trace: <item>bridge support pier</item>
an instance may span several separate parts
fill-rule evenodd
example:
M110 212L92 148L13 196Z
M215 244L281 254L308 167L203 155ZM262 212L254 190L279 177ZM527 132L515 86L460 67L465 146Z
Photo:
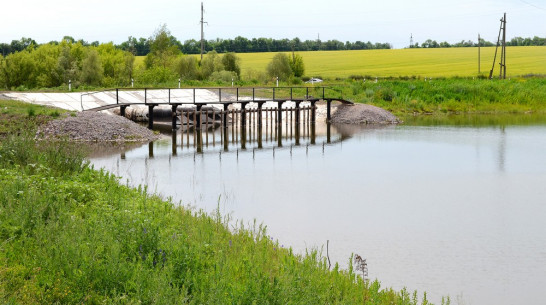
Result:
M127 105L123 105L125 106L120 106L120 116L125 117L126 115L126 108L129 106Z
M226 129L227 129L228 125L228 108L229 104L223 104L223 111L222 115L223 117L223 128Z
M313 125L316 121L316 101L311 101L311 118L310 120Z
M171 106L172 108L172 129L175 130L177 125L177 114L176 116L177 109L179 105L177 104ZM182 119L181 117L181 121L182 123Z
M246 125L246 107L248 103L246 101L245 103L241 103L241 127L245 127Z
M200 130L201 128L201 111L202 105L196 105L196 109L194 113L195 120L194 118L194 120L196 123L194 127L196 129Z
M278 109L277 122L279 124L281 124L282 120L282 106L283 102L281 101L277 102L278 103L278 107L277 111Z
M331 106L332 100L330 99L328 99L326 100L327 104L327 121L328 123L331 119Z
M149 104L148 107L148 127L149 129L153 129L154 120L154 116L153 111L154 107L158 105L155 104Z
M262 110L263 102L258 102L258 110L257 115L258 127L261 127L262 125Z
M295 125L297 126L299 126L300 122L300 101L296 101L295 104L296 104L295 111ZM299 129L298 127L296 128Z

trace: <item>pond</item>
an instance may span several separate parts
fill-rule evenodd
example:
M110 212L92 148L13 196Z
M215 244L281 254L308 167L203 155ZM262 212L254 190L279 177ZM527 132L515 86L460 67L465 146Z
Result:
M283 245L301 253L310 248L322 249L323 255L346 267L353 252L367 259L370 280L378 278L383 287L417 289L421 295L425 290L430 301L440 305L442 296L450 295L452 304L534 304L542 302L542 290L546 285L546 153L546 117L533 115L503 116L421 117L407 120L404 125L374 127L358 126L302 125L298 132L285 125L281 131L270 126L260 130L250 129L242 135L236 130L228 129L227 136L218 129L199 133L166 132L166 139L117 151L102 146L90 159L96 168L102 167L121 177L131 185L147 185L148 189L192 207L212 212L217 208L223 214L250 224L255 220L266 225L269 234Z

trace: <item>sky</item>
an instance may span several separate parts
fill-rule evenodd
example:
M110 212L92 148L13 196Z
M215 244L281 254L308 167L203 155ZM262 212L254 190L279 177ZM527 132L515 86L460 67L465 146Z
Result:
M201 1L204 5L205 35L206 40L219 38L226 39L241 36L251 39L262 37L280 39L297 37L303 40L325 40L386 42L392 44L395 49L409 46L411 35L414 42L421 43L428 39L453 43L463 40L477 41L477 35L491 42L497 42L501 16L507 12L507 40L516 37L546 37L546 0L322 0L202 0L146 0L97 0L93 1L39 0L21 0L17 1L6 1L1 5L0 30L0 42L10 42L27 36L41 43L61 39L65 36L71 36L78 40L120 43L127 40L129 36L149 38L163 23L180 42L190 39L200 40Z

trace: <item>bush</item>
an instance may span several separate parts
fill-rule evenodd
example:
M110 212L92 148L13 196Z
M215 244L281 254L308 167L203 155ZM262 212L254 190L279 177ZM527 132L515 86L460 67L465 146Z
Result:
M82 74L81 79L83 83L90 85L99 85L103 77L103 69L98 52L95 50L89 50L86 57L83 62L82 67Z
M229 52L222 56L222 62L223 66L226 71L231 71L236 73L237 77L239 77L241 72L240 65L240 60L236 55L235 53Z
M288 56L284 53L277 53L267 67L267 73L269 77L274 78L278 77L280 81L281 80L288 80L292 74L292 70L290 64Z
M178 74L182 80L194 80L200 78L198 67L198 63L196 58L192 56L184 56L180 57L176 65L175 69Z
M227 83L231 83L233 81L237 81L238 79L237 75L235 72L229 71L219 71L212 73L208 80L215 81L219 81Z
M299 77L303 76L305 69L303 59L300 55L293 53L292 52L292 57L289 59L290 67L294 76Z
M179 76L175 72L168 68L164 68L159 66L148 69L140 69L136 71L135 76L135 81L139 83L141 86L144 85L156 86L162 84L170 82L176 82Z

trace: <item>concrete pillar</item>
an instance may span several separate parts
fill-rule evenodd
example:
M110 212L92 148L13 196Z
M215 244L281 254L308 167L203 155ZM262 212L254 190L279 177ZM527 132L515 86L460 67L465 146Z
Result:
M329 122L331 119L331 106L332 100L327 100L327 121Z
M152 104L150 105L148 105L148 127L149 129L153 129L154 118L153 111L153 110L156 105Z
M177 112L178 104L174 105L172 105L172 129L175 130L177 126L177 122L176 121L177 117L176 112ZM181 117L181 121L182 123L182 119Z

